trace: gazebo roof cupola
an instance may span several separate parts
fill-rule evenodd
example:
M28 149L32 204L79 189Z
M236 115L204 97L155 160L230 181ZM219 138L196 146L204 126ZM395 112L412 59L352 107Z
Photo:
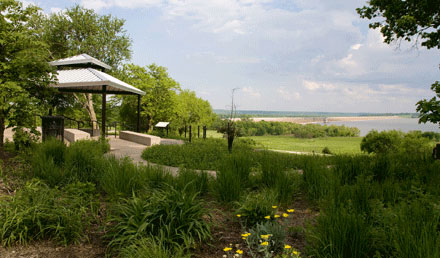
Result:
M67 67L88 68L95 68L101 70L110 70L112 67L97 59L86 54L82 54L78 55L53 61L49 63L49 64L53 66L57 66L58 68L59 69L63 67Z

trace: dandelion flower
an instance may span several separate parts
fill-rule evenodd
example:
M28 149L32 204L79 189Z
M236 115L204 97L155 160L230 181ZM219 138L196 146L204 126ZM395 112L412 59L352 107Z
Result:
M275 217L273 218L279 218L281 216L277 214L273 216Z
M268 234L266 235L260 235L261 238L266 240L271 236Z
M225 247L223 250L226 252L230 251L231 250L233 249L230 247Z
M290 215L286 213L285 213L281 214L284 215L282 216L286 218Z
M299 256L300 253L298 251L294 250L292 252L293 255L298 256Z
M243 250L238 249L237 251L236 249L236 253L241 254L243 254Z
M294 211L294 209L287 209L288 214L289 213L293 213Z
M271 207L274 209L276 209L278 207L274 205L274 206Z
M291 249L291 246L286 244L284 247L286 249Z
M267 246L269 244L266 240L265 242L263 242L259 245L263 246Z
M235 215L239 218L241 217L241 214L239 214Z
M270 219L272 217L268 215L268 216L263 217L266 219Z

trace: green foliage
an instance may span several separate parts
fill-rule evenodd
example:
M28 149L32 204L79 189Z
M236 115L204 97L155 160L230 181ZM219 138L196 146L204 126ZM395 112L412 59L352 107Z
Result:
M120 252L119 257L124 258L135 258L133 257L142 258L179 258L190 257L190 254L185 255L185 250L179 247L170 250L166 247L157 239L152 237L146 238L141 238L137 240L132 244L124 248Z
M215 114L213 113L212 108L209 102L197 97L194 91L184 90L177 95L177 101L175 109L176 115L171 125L173 127L183 128L184 126L191 125L211 125L215 118Z
M362 139L361 146L361 150L365 152L372 153L391 153L389 152L411 153L416 156L423 155L428 151L430 151L430 142L428 138L425 138L421 132L417 131L410 132L405 134L400 131L395 130L378 132L376 130L372 130Z
M30 26L30 22L35 16L39 16L39 9L32 5L24 8L21 2L14 0L6 0L0 2L0 47L1 51L0 60L1 71L0 76L0 147L3 146L3 136L7 120L9 127L16 126L34 128L33 117L37 110L44 110L47 103L44 101L53 93L53 89L49 89L48 84L53 81L53 70L55 69L48 64L49 58L49 52L47 46L39 37L39 31Z
M105 148L100 141L82 140L72 143L66 151L65 158L65 169L70 173L73 178L82 182L93 182L97 183L101 175L103 167L102 161L103 151Z
M431 87L431 90L435 92L435 96L429 100L424 99L419 101L416 105L417 105L416 111L420 113L419 119L419 123L423 123L430 122L436 124L440 124L440 82L436 81Z
M354 127L339 126L331 125L331 126L316 124L305 124L305 125L287 122L265 122L267 121L254 122L248 119L243 119L240 121L236 121L235 124L240 136L253 136L276 135L291 135L297 138L304 138L331 137L335 137L339 136L344 137L352 137L359 136L360 130Z
M228 157L222 158L222 164L221 164L214 183L214 187L217 197L221 202L228 203L239 200L241 195L246 187L249 180L250 166L251 166L250 159L244 155L234 156L236 155L232 155Z
M371 130L362 140L361 145L361 150L365 152L372 153L384 153L397 150L399 142L403 136L403 133L395 130L379 132L375 130Z
M14 131L13 140L15 148L15 151L22 151L27 148L29 148L38 141L38 137L39 131L38 133L35 129L34 132L30 132L25 130L21 127L17 127L12 130Z
M311 228L311 232L308 237L308 241L311 243L309 253L315 257L336 257L340 258L345 257L372 257L374 249L372 243L372 230L370 226L362 215L354 213L350 209L342 207L331 207L318 217L316 227Z
M78 242L83 235L83 230L90 224L90 220L86 216L89 211L90 204L92 203L92 196L90 193L94 191L93 185L80 183L66 186L65 190L51 189L36 179L26 184L23 189L19 190L16 195L5 201L0 202L0 226L2 229L0 236L0 240L3 245L11 245L16 243L25 244L33 240L48 239L52 239L65 245L72 242Z
M267 242L270 242L268 251L278 252L283 250L285 238L286 238L286 232L281 224L275 221L267 221L262 223L256 224L255 227L249 230L250 236L246 238L250 249L258 250L260 246L260 241L265 241L261 239L261 235L270 235Z
M182 145L156 145L144 150L142 154L142 158L151 162L170 166L190 168L208 170L215 170L219 168L223 158L228 155L226 144L222 139L208 139L204 140L196 139L191 143L186 143ZM248 144L237 142L233 153L248 153L253 149Z
M211 177L209 176L207 172L203 171L196 171L188 169L180 169L178 174L175 178L175 189L183 189L189 194L198 194L202 196L207 194L209 190L209 186Z
M439 27L438 28L439 14L438 1L401 0L393 1L370 0L367 6L356 9L360 17L375 21L370 24L370 28L380 28L381 32L384 37L384 42L388 44L394 41L403 39L407 41L412 41L415 37L422 41L421 45L429 48L440 48ZM377 17L385 18L379 20Z
M236 212L238 214L240 214L240 220L245 228L252 228L257 224L261 224L266 221L265 216L274 216L275 210L271 207L277 204L276 196L272 190L266 189L266 190L248 193L247 195L238 202L238 208Z
M49 185L53 187L58 185L62 185L67 183L70 179L70 174L68 170L63 169L64 161L64 156L66 151L66 147L63 142L55 139L48 139L48 140L36 146L31 157L32 171L34 177L37 177L43 180Z
M141 126L142 130L149 131L155 123L162 121L171 121L174 117L176 102L176 91L180 90L180 85L173 79L169 75L166 68L155 64L143 67L132 64L126 64L122 69L117 76L122 80L147 93L141 97ZM137 98L132 96L123 96L120 112L120 116L124 122L130 125L135 125L137 120L137 115L132 111L137 109Z
M325 154L332 154L332 153L328 147L324 147L322 150L322 153Z
M190 194L170 187L165 190L159 190L151 192L148 196L142 197L133 196L133 197L115 205L110 212L109 217L109 221L110 225L106 234L106 238L110 240L109 246L112 251L120 250L121 248L135 243L139 239L147 237L155 237L166 248L170 250L180 246L186 249L200 242L211 238L210 228L209 224L204 218L207 214L200 201L196 199L197 194Z

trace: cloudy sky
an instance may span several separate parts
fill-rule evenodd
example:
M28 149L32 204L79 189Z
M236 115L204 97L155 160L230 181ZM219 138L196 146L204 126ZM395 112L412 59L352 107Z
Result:
M295 111L362 112L415 112L415 103L422 98L430 98L434 95L429 88L434 81L439 79L440 52L406 44L385 45L379 31L368 30L368 21L361 20L354 9L365 4L365 0L148 0L27 0L43 8L46 13L59 11L76 3L92 9L101 14L110 14L126 20L125 28L132 39L133 63L140 65L156 64L167 67L171 76L181 84L182 88L194 90L199 96L210 101L214 108L228 108L232 88L239 88L235 95L238 109L253 110Z

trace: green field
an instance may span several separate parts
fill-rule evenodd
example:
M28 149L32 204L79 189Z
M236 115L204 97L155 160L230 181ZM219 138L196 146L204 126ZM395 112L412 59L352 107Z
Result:
M308 139L296 138L289 136L254 136L252 137L245 137L255 140L259 144L266 148L276 150L294 151L303 152L313 152L321 153L324 147L328 147L332 153L338 153L351 154L360 153L360 144L363 137L334 137L316 138Z

